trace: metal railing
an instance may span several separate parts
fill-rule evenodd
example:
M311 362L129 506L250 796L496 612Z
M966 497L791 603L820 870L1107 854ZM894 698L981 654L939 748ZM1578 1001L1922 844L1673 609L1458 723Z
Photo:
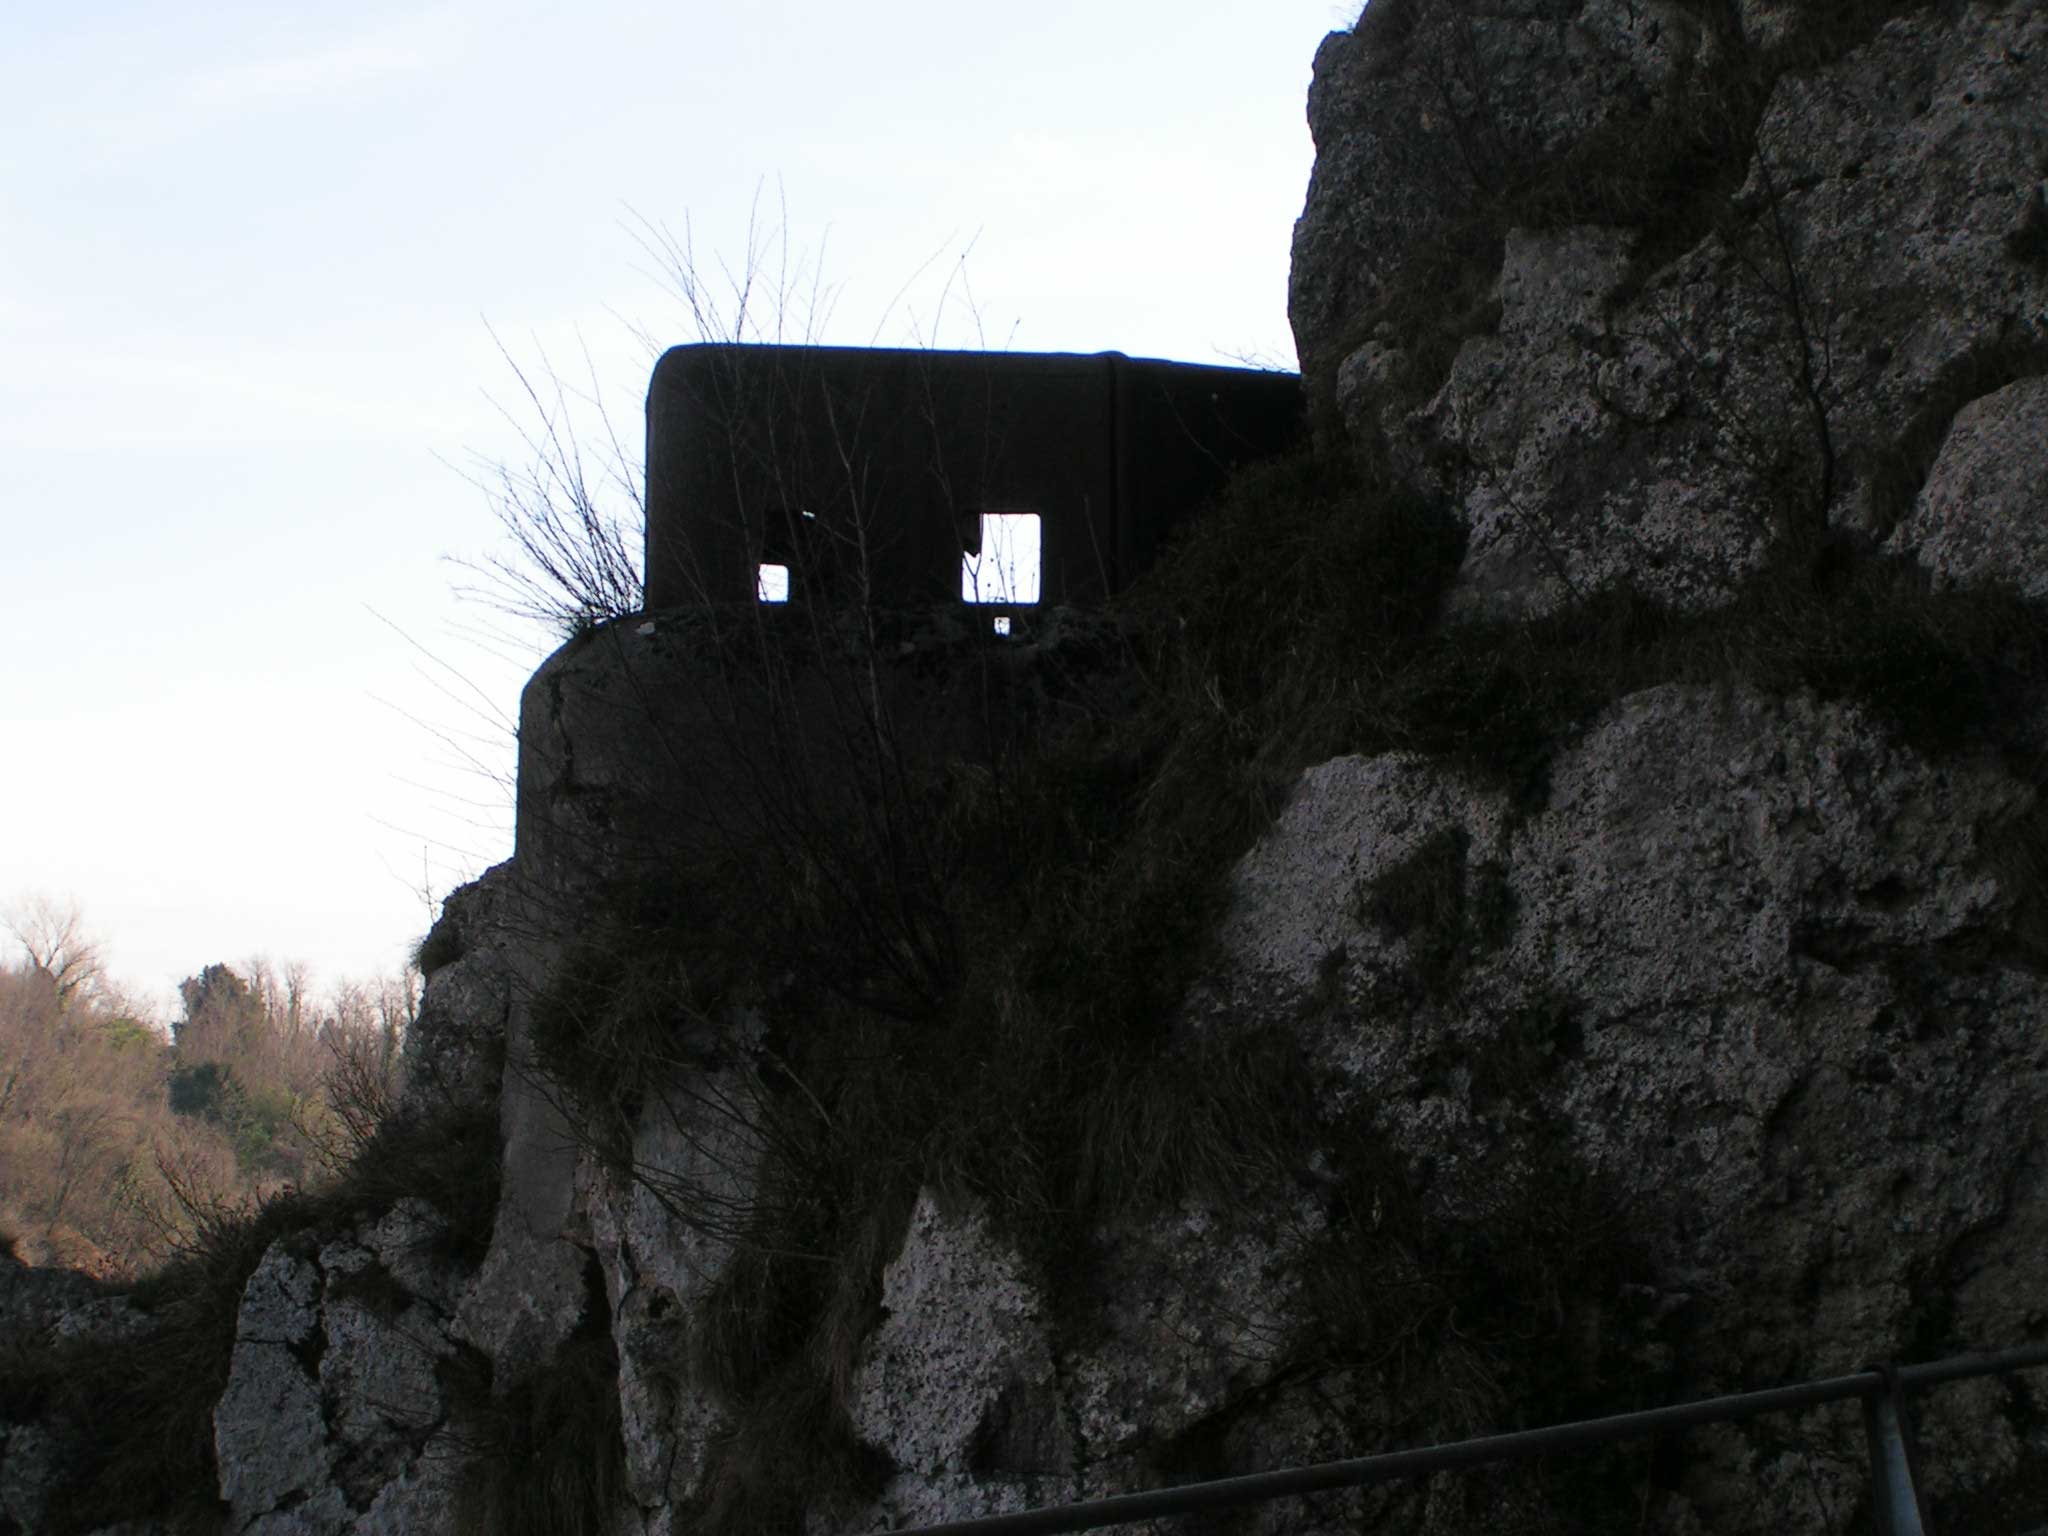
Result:
M1872 1500L1880 1536L1929 1536L1915 1473L1915 1451L1903 1400L1908 1391L1951 1381L2048 1365L2048 1343L1984 1355L1970 1355L1903 1367L1877 1366L1849 1375L1529 1430L1284 1470L1239 1476L1014 1513L948 1522L905 1530L897 1536L1040 1536L1370 1484L1397 1478L1492 1462L1518 1461L1714 1422L1729 1422L1853 1398L1862 1399L1871 1466Z

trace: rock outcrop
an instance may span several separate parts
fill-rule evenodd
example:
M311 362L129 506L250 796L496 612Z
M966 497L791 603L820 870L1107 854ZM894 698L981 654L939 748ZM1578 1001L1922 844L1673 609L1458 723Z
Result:
M1820 1375L1880 1340L1906 1340L1938 1313L1959 1338L2001 1343L2035 1336L2048 1318L2041 1282L2038 1120L2048 1086L2038 962L2012 938L2017 845L2034 836L2035 792L1988 760L1934 765L1901 750L1851 708L1665 686L1621 701L1555 764L1544 806L1519 815L1499 797L1415 758L1340 759L1312 771L1272 833L1243 867L1226 939L1233 961L1212 1029L1322 1001L1302 1030L1335 1092L1364 1096L1452 1207L1495 1189L1533 1115L1563 1127L1577 1165L1612 1184L1650 1261L1641 1302L1672 1325L1665 1340L1695 1388ZM1991 1399L1944 1407L1942 1440L1986 1448L1929 1469L1938 1490L2016 1453ZM1406 910L1354 897L1405 877L1440 881L1464 932L1407 926ZM1760 1499L1739 1489L1741 1467L1701 1468L1686 1496L1724 1510Z
M20 1262L8 1244L0 1243L0 1343L17 1358L82 1338L132 1342L146 1331L146 1323L124 1299L83 1273L61 1269L32 1268ZM53 1503L62 1500L72 1448L62 1427L10 1408L0 1408L0 1530L34 1531L43 1527ZM0 1372L13 1362L0 1355Z
M248 1283L238 1318L228 1383L215 1414L215 1444L229 1529L278 1536L326 1536L346 1531L398 1533L450 1529L451 1489L460 1460L437 1367L456 1351L451 1322L460 1276L426 1256L440 1234L441 1218L422 1202L404 1201L379 1220L319 1246L285 1240L270 1245Z
M1724 602L1773 544L1846 530L1865 539L1894 537L1958 411L2048 367L2048 262L2041 254L2048 137L2036 105L2048 89L2048 20L2037 5L1904 6L1853 13L1796 6L1742 9L1546 4L1471 7L1384 1L1319 52L1309 115L1320 153L1296 235L1290 311L1312 396L1324 402L1325 433L1450 503L1472 534L1456 605L1481 615L1539 612L1617 585L1690 606Z
M1295 241L1291 309L1337 519L1319 527L1222 507L1259 536L1179 552L1230 571L1103 614L1041 614L1000 643L954 614L636 613L582 635L540 669L522 700L518 857L454 897L429 940L407 1113L494 1118L482 1173L391 1172L253 1248L211 1421L216 1512L231 1532L882 1530L1269 1469L2048 1337L2048 803L2048 11L2036 4L1380 0L1319 50L1309 112L1319 158ZM1861 1425L1825 1407L1594 1454L1274 1502L1231 1517L1254 1531L1608 1529L1676 1535L1843 1528L1865 1510ZM1915 1398L1935 1523L2018 1529L2048 1493L2048 1431L2024 1382L1986 1378ZM67 1498L62 1433L0 1405L0 1511L30 1529ZM14 1339L156 1327L89 1288L30 1292L0 1273ZM1442 570L1384 572L1399 517L1430 528ZM1245 661L1214 637L1243 618Z

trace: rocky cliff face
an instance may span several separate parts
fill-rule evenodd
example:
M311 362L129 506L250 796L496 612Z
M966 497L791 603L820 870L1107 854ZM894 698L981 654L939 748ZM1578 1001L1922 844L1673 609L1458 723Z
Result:
M1947 479L1928 474L1963 409L1992 415L2016 442L2005 472L2040 484L2040 434L2025 431L2025 393L1999 400L2002 386L2040 376L2048 279L2048 130L2035 106L2047 81L2039 6L1607 5L1378 5L1319 51L1309 107L1319 161L1295 239L1291 307L1299 348L1330 434L1449 500L1473 537L1456 600L1462 610L1524 612L1618 585L1691 606L1724 601L1777 545L1835 530L1895 544L1946 571L1951 544L1928 539Z
M329 1207L254 1244L211 1429L220 1518L231 1531L876 1530L1276 1467L2034 1339L2048 1332L2048 995L2048 737L2048 13L2042 6L1381 0L1319 51L1309 109L1319 160L1295 241L1292 313L1318 420L1318 454L1243 482L1135 603L1115 616L1053 615L1001 646L943 614L759 631L749 616L635 615L568 646L524 697L518 858L450 901L413 1050L417 1115L495 1109L499 1157L475 1183ZM1679 1441L1260 1506L1229 1518L1246 1529L1834 1531L1867 1517L1859 1422L1841 1407L1694 1431ZM1977 1380L1917 1400L1936 1524L2016 1530L2048 1499L2048 1429L2024 1380ZM60 1421L15 1416L0 1445L0 1510L27 1529L64 1501ZM22 1334L93 1328L84 1296L41 1302Z

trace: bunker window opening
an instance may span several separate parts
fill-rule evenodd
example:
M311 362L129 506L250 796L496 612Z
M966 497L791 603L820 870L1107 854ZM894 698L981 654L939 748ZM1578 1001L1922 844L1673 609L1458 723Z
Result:
M980 513L977 546L963 549L961 569L961 598L968 604L1030 605L1039 602L1041 583L1041 528L1038 513Z

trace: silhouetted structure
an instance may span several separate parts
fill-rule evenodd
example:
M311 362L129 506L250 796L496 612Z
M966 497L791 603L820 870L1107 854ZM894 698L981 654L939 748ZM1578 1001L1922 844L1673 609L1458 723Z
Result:
M1089 604L1126 587L1152 562L1168 529L1215 491L1233 465L1287 448L1302 428L1301 382L1291 374L1127 358L1117 352L1081 355L707 344L671 348L655 366L647 403L646 606L755 600L767 566L786 574L790 601L844 600L907 605L963 596L963 553L994 612L1031 603ZM1012 577L1034 535L1038 551L1036 591Z

